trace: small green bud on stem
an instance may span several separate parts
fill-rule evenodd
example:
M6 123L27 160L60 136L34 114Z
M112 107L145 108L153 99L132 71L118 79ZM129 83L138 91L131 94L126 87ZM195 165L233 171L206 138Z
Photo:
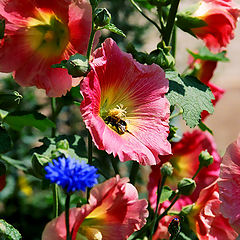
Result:
M163 176L167 176L165 177L171 176L173 172L173 168L170 162L167 162L163 164L160 170L162 175Z
M99 27L103 27L109 24L111 20L111 15L107 9L105 8L99 8L97 9L96 9L94 14L94 18L93 21L94 19L95 28L97 29Z
M178 184L178 185L179 194L185 195L187 196L192 194L196 187L196 184L194 180L190 178L183 178Z
M207 167L212 164L214 160L212 154L211 156L207 150L206 150L204 151L203 151L200 153L199 158L200 166L203 166Z

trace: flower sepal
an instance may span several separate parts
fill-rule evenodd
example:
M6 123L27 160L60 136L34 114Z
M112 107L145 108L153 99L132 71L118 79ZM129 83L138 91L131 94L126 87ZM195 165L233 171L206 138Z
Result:
M96 29L101 28L109 24L111 20L111 15L107 9L105 8L99 8L95 10L94 15L94 19L93 17L95 26Z
M74 54L76 55L69 56L71 57L67 60L64 60L57 64L54 64L50 67L55 68L61 68L66 69L68 70L68 74L75 78L84 76L88 76L87 75L91 68L90 67L87 57L84 56L78 53Z

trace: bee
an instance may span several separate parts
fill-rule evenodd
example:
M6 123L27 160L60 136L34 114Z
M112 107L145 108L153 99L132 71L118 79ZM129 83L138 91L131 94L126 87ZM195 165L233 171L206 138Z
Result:
M117 133L121 135L128 131L127 129L127 125L126 121L123 120L116 116L108 116L103 120L108 124L110 124L112 128L116 131L117 131Z

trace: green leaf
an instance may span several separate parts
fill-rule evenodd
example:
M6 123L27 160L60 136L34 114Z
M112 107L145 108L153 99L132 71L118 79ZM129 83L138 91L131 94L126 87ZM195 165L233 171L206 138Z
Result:
M4 38L5 26L5 20L4 19L0 19L0 39L3 39Z
M194 17L188 14L184 13L178 13L177 16L176 25L182 30L189 33L195 37L195 35L192 31L193 28L197 28L206 26L207 25L206 22L196 17Z
M31 154L36 153L43 155L52 159L52 155L55 155L56 151L59 151L60 154L68 155L69 156L76 159L80 158L84 160L86 159L84 159L87 155L86 146L85 148L85 143L82 137L75 135L68 135L70 136L65 135L61 135L54 138L48 138L46 137L38 141L44 143L39 147L34 148L31 150ZM57 149L57 143L62 140L67 140L69 144L69 150Z
M6 163L18 169L23 171L27 171L27 167L26 166L22 161L13 159L9 157L4 155L0 155L0 159L1 159Z
M12 142L10 137L7 132L6 129L0 126L0 154L5 153L11 150L12 146Z
M170 190L172 189L167 186L164 186L161 193L160 199L160 203L162 203L167 200L169 199L173 192L173 190Z
M0 240L20 240L22 239L21 235L18 230L17 230L11 225L7 223L7 222L2 219L0 219Z
M196 78L192 76L186 76L181 78L177 72L173 71L166 71L166 76L169 80L169 92L167 93L167 97L171 105L176 105L183 109L183 118L188 126L192 128L199 124L201 119L201 111L205 110L212 114L214 110L211 100L215 99L210 89Z
M191 51L188 48L187 51L196 59L206 60L215 61L219 61L228 62L229 60L226 56L225 58L226 52L227 51L223 51L219 53L215 54L210 51L209 50L207 47L202 47L199 51L198 53L195 53Z
M138 3L138 5L149 10L150 10L156 6L151 5L148 0L135 0L136 3Z
M213 135L213 131L204 123L201 121L200 122L198 126L202 131L207 131L212 135Z
M126 36L123 32L123 31L117 28L114 24L111 23L107 24L105 27L104 25L104 29L106 29L121 36L126 37Z
M48 129L48 128L52 128L55 127L55 124L45 116L43 114L36 112L11 112L13 113L8 113L3 119L4 122L8 124L12 128L15 130L20 131L23 127L28 126L34 127L40 130L40 131L44 131Z

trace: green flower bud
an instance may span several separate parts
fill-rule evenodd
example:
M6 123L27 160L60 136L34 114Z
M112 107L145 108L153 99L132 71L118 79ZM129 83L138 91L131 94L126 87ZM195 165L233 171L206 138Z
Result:
M171 55L170 50L172 48L164 46L164 43L162 43L162 47L160 43L157 50L155 50L150 53L146 61L148 65L154 63L158 65L164 69L173 68L175 64L175 60L173 56Z
M62 62L58 64L54 64L50 67L55 68L63 68L68 70L68 74L72 75L72 77L77 77L86 76L91 69L87 58L84 56L78 53L77 54L70 56L71 57L67 60L60 61Z
M207 167L212 164L214 160L212 155L209 154L207 150L203 151L202 151L199 156L199 158L200 166L204 166Z
M163 164L160 170L162 175L168 177L166 176L171 176L173 172L173 168L171 163L169 162L167 162Z
M63 140L61 140L56 143L56 149L67 150L69 149L69 144L67 140L65 139Z
M194 180L190 178L183 178L178 184L178 189L180 194L185 195L187 196L192 194L196 187L196 184Z
M174 137L176 137L176 133L178 129L178 127L170 125L170 127L169 131L170 131L167 139L169 139L167 140L171 142Z
M5 175L6 175L6 167L4 163L0 162L0 176Z
M95 10L94 17L94 22L96 27L103 27L109 24L111 20L111 15L106 8L99 8Z

